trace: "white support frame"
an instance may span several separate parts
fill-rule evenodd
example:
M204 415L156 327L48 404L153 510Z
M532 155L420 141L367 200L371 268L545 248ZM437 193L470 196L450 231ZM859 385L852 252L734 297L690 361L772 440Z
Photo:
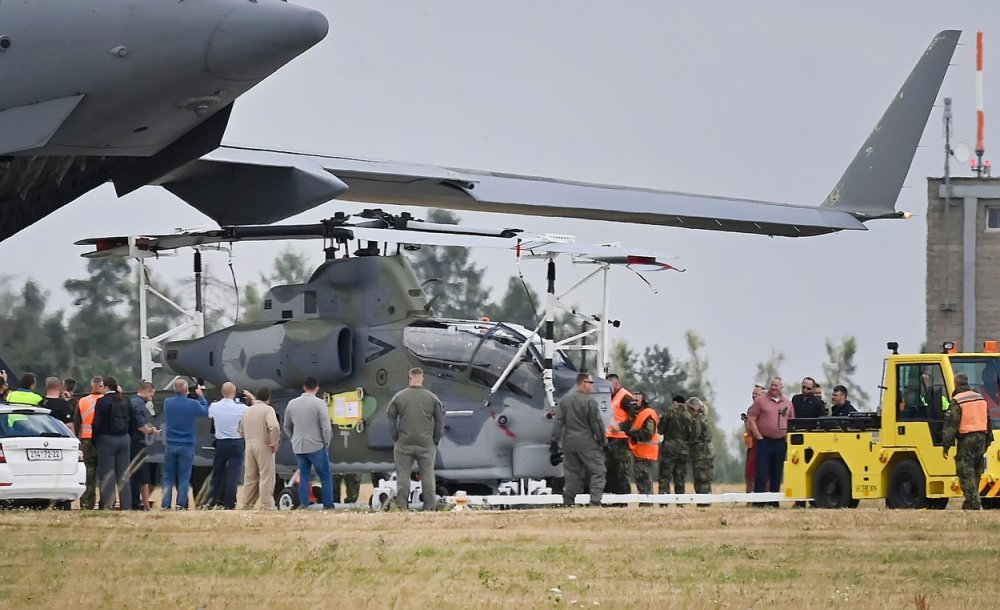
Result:
M151 381L154 370L163 366L153 360L154 352L158 353L162 351L162 344L167 340L183 332L193 329L197 337L204 336L204 315L196 311L185 309L149 285L144 259L158 255L136 247L137 237L131 235L128 239L129 247L129 256L137 261L137 283L139 306L140 364L142 381ZM152 295L177 311L187 319L180 324L151 339L148 335L148 295Z
M553 294L546 294L545 314L539 324L526 339L492 387L489 394L490 398L497 392L532 342L537 337L542 338L543 358L547 359L552 357L556 349L568 351L597 351L598 373L601 378L606 378L610 368L609 338L610 334L609 316L610 302L610 281L609 277L610 263L582 260L572 257L575 264L595 264L599 267L558 296ZM581 332L558 341L547 341L540 331L547 321L554 320L556 307L590 322L589 317L575 311L563 303L562 299L600 274L602 281L602 308L596 328ZM546 394L547 407L554 411L555 407L553 371L546 367L543 371L543 384ZM595 334L599 337L597 345L571 345L572 342ZM547 254L543 256L526 255L522 258L539 258L548 261L554 260L556 255Z

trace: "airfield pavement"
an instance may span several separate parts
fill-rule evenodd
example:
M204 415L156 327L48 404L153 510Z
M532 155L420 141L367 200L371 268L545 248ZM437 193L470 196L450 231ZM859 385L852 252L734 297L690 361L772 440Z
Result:
M114 512L0 511L3 552L0 558L0 608L96 607L195 608L369 607L374 608L586 607L741 608L978 608L994 606L992 586L997 574L1000 512L891 511L870 502L855 510L751 509L744 506L544 509L432 513L193 511Z

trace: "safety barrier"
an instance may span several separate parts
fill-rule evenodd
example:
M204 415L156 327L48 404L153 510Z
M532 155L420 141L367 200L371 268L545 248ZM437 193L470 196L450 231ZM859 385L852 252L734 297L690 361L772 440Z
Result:
M603 494L602 505L608 505L634 503L651 504L725 504L806 501L811 498L788 498L779 492L771 493L732 493L710 494ZM563 505L562 495L547 494L533 495L490 495L482 496L464 495L460 494L444 498L451 505L477 507ZM577 505L589 505L590 498L588 494L578 494L574 500Z

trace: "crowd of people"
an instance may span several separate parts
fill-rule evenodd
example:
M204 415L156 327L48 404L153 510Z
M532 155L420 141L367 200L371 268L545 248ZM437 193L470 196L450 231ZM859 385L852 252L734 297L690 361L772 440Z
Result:
M550 454L553 465L564 463L565 479L562 492L565 504L572 505L578 493L589 490L591 505L601 505L603 493L631 494L633 480L639 494L652 494L654 464L658 472L658 490L668 494L672 483L674 494L685 494L685 481L690 466L696 494L709 494L714 477L714 449L711 424L707 416L707 407L701 398L674 395L670 404L659 411L649 404L643 391L624 389L617 374L607 375L612 387L611 406L614 424L604 425L596 401L592 398L593 378L589 373L577 374L575 389L559 401L550 441Z
M328 456L334 429L326 398L320 396L316 378L306 378L301 395L289 401L280 424L267 388L237 396L237 386L228 382L221 386L222 399L209 404L200 386L191 387L183 377L173 381L174 394L163 402L163 430L151 424L155 387L146 381L129 397L113 376L91 378L90 393L74 401L75 379L45 378L43 394L36 392L37 378L29 372L12 388L4 371L0 371L0 399L7 403L44 407L80 439L86 473L86 488L79 501L82 508L150 510L153 476L145 458L151 435L163 435L162 509L188 508L198 418L212 418L215 448L207 507L275 509L276 454L284 433L298 462L299 506L308 507L313 502L312 473L319 478L322 507L331 508L338 502L341 482L347 485L346 503L357 502L361 476L344 472L334 477ZM712 429L703 399L676 394L662 410L652 407L642 391L624 389L617 375L609 374L613 423L606 425L591 394L594 381L590 373L579 373L575 389L559 400L550 439L551 464L564 463L563 502L573 504L578 493L589 492L591 505L601 505L603 493L630 494L634 485L640 494L653 494L654 471L660 493L684 494L689 471L697 494L710 494L715 471ZM787 447L788 422L792 419L850 415L856 411L843 384L832 387L830 406L823 401L820 385L811 376L802 379L801 392L787 398L781 377L753 386L750 406L744 416L746 453L746 491L780 492ZM423 386L424 372L416 367L408 372L408 386L392 397L387 406L388 429L393 439L398 491L397 506L408 509L411 474L415 464L422 483L424 510L436 509L435 454L445 429L442 401ZM983 398L968 389L968 381L962 381L953 401L968 398L977 409ZM947 448L970 427L949 422ZM959 445L961 458L980 453ZM978 471L972 466L965 478L972 481ZM960 418L962 409L954 409L950 414Z
M116 378L96 376L90 380L90 393L75 400L76 380L47 377L43 396L36 391L37 377L30 373L21 376L14 388L5 371L0 370L0 403L44 407L79 439L86 475L85 489L79 501L82 509L150 510L154 471L146 456L153 435L162 435L164 446L161 480L163 492L160 508L188 509L194 459L197 419L205 417L212 419L214 455L212 473L206 506L233 509L239 506L275 509L276 454L283 434L274 408L270 405L271 393L266 387L238 398L235 385L227 382L221 388L222 398L209 405L200 386L190 387L188 381L179 377L173 384L174 395L164 400L162 430L149 423L155 415L152 401L156 391L152 383L141 381L134 395L127 396ZM316 396L320 386L314 378L308 378L302 395L289 403L283 427L305 473L300 486L307 507L310 502L311 481L306 460L326 452L333 433L325 402ZM344 482L347 490L346 502L356 502L360 486L360 475L345 473L337 476L337 486ZM326 492L333 493L329 460L316 459L307 464L315 467ZM324 506L333 507L333 499L324 497ZM242 498L236 492L242 482Z

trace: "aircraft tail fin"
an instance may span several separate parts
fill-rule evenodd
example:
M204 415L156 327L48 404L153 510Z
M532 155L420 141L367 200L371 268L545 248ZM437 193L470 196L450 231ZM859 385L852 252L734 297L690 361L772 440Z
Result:
M822 205L850 212L861 220L896 216L895 204L910 167L916 149L960 36L961 30L948 30L937 33L865 142Z

